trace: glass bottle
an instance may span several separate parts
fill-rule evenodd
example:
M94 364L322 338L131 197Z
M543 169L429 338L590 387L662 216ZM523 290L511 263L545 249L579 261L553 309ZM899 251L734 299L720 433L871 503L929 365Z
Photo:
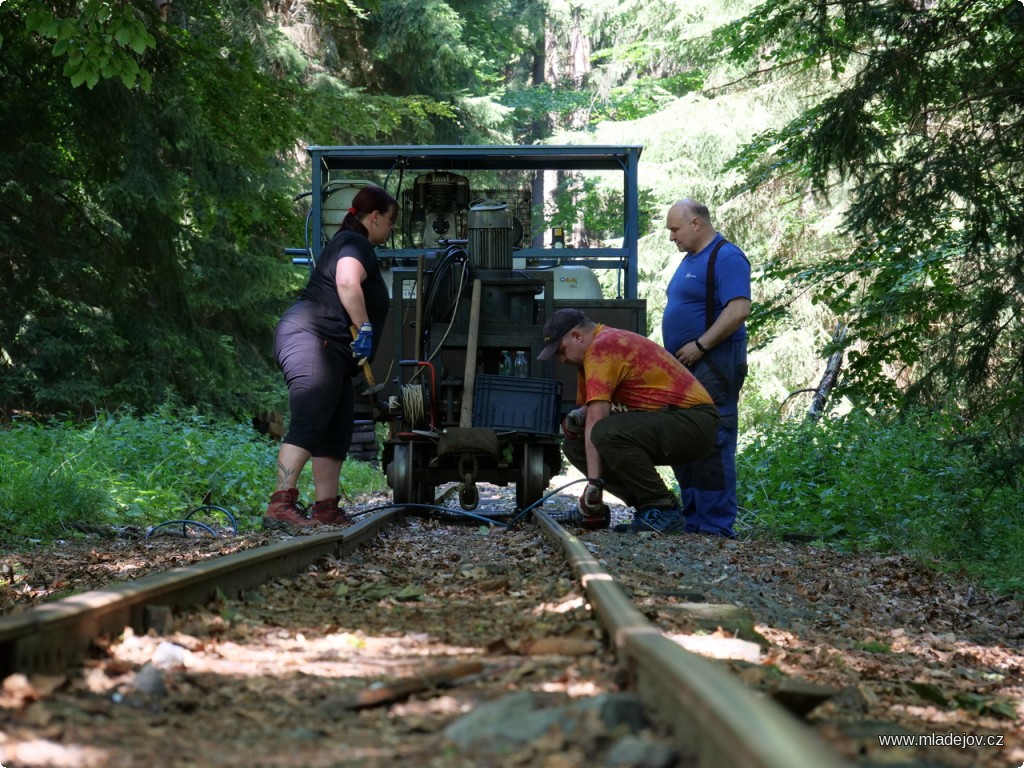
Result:
M525 378L529 376L529 364L524 350L518 350L516 356L513 367L514 376Z
M501 350L501 358L499 370L499 374L505 376L511 376L513 373L513 364L508 350Z

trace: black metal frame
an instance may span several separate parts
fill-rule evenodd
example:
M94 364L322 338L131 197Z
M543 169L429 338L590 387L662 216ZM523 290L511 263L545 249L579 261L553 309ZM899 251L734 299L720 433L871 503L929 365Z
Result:
M544 248L521 248L514 255L531 259L549 259L556 257L564 263L605 270L621 270L622 298L636 300L638 287L638 253L637 249L639 213L638 171L642 145L609 146L603 145L546 145L480 146L442 145L420 146L391 145L387 146L311 146L307 148L312 161L312 206L308 247L314 259L318 258L324 242L321 226L322 189L329 183L331 174L341 171L422 172L445 170L460 172L473 171L620 171L623 175L623 245L619 248L552 249ZM427 249L380 249L381 255L414 264L416 257Z

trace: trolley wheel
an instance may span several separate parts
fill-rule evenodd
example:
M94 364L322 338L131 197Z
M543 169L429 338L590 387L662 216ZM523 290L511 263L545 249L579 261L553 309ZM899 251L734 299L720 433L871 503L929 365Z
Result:
M415 478L419 454L424 452L413 443L394 445L393 458L387 469L388 482L393 492L393 499L395 504L428 504L433 501L433 489L432 485L419 482Z
M543 446L524 444L523 449L523 458L520 470L520 476L516 486L516 501L518 508L522 510L541 499L548 485L550 480L544 460L544 450Z

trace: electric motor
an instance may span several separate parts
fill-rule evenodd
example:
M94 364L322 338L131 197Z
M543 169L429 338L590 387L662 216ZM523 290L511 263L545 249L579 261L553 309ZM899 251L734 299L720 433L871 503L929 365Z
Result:
M468 216L468 246L471 261L476 268L512 270L512 247L513 233L512 218L507 203L485 199L474 201L470 206Z

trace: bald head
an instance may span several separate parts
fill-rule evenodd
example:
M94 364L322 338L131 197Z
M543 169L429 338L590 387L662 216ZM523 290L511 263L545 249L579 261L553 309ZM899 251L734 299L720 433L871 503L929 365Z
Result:
M683 213L683 215L690 216L699 217L710 227L711 221L710 212L707 206L690 198L684 198L673 205L672 208L679 208Z
M666 227L670 233L670 240L675 243L679 251L691 253L699 251L708 245L716 234L711 222L709 209L703 204L688 198L684 198L676 203L669 209L666 220Z

